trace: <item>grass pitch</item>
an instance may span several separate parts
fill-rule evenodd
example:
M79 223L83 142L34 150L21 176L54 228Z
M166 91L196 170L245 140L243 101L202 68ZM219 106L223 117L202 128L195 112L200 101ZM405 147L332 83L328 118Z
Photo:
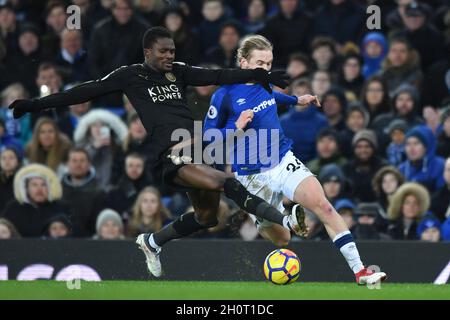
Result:
M274 285L268 282L215 282L173 281L122 281L80 282L80 289L74 289L70 290L65 282L40 280L38 281L0 281L0 300L11 299L59 299L68 300L75 299L102 300L106 299L135 300L237 300L322 300L326 299L367 300L391 299L408 300L413 299L450 300L450 285L416 284L400 284L382 283L380 289L370 289L364 286L358 286L353 283L304 283L300 281L290 285L282 286Z

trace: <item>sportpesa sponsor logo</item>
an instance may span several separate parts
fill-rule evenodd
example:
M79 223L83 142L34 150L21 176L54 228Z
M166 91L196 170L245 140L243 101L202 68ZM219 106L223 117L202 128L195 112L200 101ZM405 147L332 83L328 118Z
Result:
M261 103L257 106L256 106L251 110L256 113L262 110L266 109L266 108L276 104L275 98L273 98L269 100L266 100Z

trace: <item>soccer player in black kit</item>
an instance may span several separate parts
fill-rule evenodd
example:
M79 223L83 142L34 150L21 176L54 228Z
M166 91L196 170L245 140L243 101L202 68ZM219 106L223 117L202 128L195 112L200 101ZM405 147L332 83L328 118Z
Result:
M152 152L148 155L151 159L153 173L165 183L186 189L195 211L184 214L158 232L139 235L136 241L145 254L148 269L156 278L163 274L159 257L162 245L171 240L184 237L202 229L211 227L217 224L217 213L221 190L242 209L254 215L279 224L299 234L299 217L292 213L285 216L260 198L249 193L232 175L215 169L205 164L184 163L181 157L173 157L173 149L178 147L180 142L171 140L172 131L183 127L193 133L194 123L185 95L187 85L201 86L214 84L218 85L256 81L264 86L267 90L271 90L269 83L282 87L287 86L285 74L275 72L268 72L262 68L251 70L211 70L193 67L180 63L174 62L175 54L174 42L168 30L161 27L153 27L146 32L143 38L143 46L145 59L145 63L120 67L101 79L84 83L67 91L32 100L16 100L8 107L14 110L14 117L18 118L28 112L38 112L45 109L63 107L81 103L106 94L119 91L125 93L140 117L151 139Z

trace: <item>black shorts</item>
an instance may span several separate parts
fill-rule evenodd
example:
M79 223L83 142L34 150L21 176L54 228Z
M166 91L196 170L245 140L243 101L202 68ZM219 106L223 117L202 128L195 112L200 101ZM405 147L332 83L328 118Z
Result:
M156 179L161 182L165 185L177 191L186 192L194 189L194 188L181 185L174 182L174 180L178 173L178 170L184 166L190 164L182 161L182 153L178 159L171 157L172 153L172 149L170 149L165 152L157 162L156 166L154 168L153 173Z

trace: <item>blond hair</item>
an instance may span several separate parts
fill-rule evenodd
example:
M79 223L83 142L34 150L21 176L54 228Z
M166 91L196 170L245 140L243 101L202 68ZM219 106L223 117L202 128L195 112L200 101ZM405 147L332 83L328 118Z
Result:
M244 37L241 41L240 45L237 52L237 63L239 64L242 58L249 60L252 52L255 50L268 50L272 51L273 47L272 43L266 38L260 35L251 35Z
M157 213L152 220L147 228L153 232L158 231L163 227L164 220L172 218L170 213L168 209L164 206L161 199L161 195L158 189L152 186L148 186L141 190L133 206L132 211L132 216L129 222L128 229L128 235L133 236L139 232L142 226L142 220L143 214L141 210L141 205L143 198L146 193L150 193L155 195L158 200L158 204Z
M40 117L36 123L33 132L32 139L26 147L25 150L26 156L31 163L37 163L44 164L56 171L61 163L64 163L67 159L68 152L71 146L71 143L69 139L65 134L61 133L56 123L53 119L46 117ZM39 140L40 139L39 135L41 127L46 124L50 124L55 132L55 141L49 150L45 151Z

